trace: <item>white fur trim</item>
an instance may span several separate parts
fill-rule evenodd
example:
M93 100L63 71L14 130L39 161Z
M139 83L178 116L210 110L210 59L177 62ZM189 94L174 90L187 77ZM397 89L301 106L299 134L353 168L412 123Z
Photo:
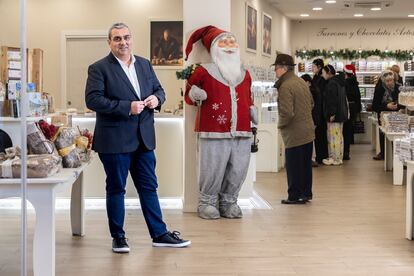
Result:
M252 132L244 131L237 131L232 133L230 132L199 132L199 136L200 138L217 139L230 139L238 137L248 137L246 138L252 137Z

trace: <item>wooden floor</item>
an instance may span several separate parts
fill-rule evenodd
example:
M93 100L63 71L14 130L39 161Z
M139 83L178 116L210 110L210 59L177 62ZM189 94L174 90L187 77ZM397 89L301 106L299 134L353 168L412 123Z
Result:
M86 215L86 236L82 238L71 237L68 212L60 212L57 216L56 272L58 276L77 276L182 275L410 275L414 275L414 243L404 239L405 187L392 186L392 174L383 172L383 162L372 161L370 146L353 146L352 159L340 167L322 167L314 169L314 202L305 206L282 206L279 200L286 197L286 174L258 174L257 191L273 205L274 210L258 211L246 211L242 220L201 221L195 214L182 214L176 211L165 211L164 215L171 229L179 229L194 243L189 249L157 249L151 247L150 240L140 211L129 211L126 220L127 232L132 252L127 255L118 255L111 253L111 241L108 235L105 211L88 211ZM19 213L0 211L0 276L19 275L19 230ZM34 218L33 213L30 217L30 239L32 238Z

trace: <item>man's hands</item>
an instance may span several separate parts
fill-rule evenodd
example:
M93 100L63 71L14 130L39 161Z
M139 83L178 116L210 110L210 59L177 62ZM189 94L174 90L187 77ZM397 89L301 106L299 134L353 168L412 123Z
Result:
M153 95L150 96L144 100L144 102L145 106L151 109L155 109L159 105L159 101L157 97Z
M130 115L137 115L141 113L144 109L145 108L145 104L144 101L135 101L131 102L131 108Z
M135 101L131 102L131 106L130 115L136 115L140 114L143 111L145 107L147 107L151 109L155 109L159 105L159 101L157 97L153 95L151 95L143 101Z

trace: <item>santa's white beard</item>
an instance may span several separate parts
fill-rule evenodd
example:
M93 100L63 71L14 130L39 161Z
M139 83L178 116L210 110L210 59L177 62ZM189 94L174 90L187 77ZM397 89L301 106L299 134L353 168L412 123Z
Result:
M242 72L241 70L240 49L238 48L233 48L229 49L225 48L220 48L214 45L211 50L211 55L214 63L217 65L220 72L224 79L230 83L230 85L236 85L240 80ZM232 51L231 55L225 51Z

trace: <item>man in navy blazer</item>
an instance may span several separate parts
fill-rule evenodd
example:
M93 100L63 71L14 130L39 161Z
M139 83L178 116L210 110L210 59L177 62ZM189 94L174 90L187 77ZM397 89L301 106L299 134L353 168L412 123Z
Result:
M97 152L106 172L106 202L110 233L113 239L112 244L112 250L117 253L126 253L130 251L123 227L124 223L125 209L124 201L126 181L129 171L133 180L139 196L142 210L154 247L186 247L192 242L181 239L179 231L169 232L163 220L157 193L157 179L155 173L155 167L156 161L154 153L155 145L154 110L159 109L165 101L165 93L148 60L131 54L132 44L132 39L128 26L123 23L116 23L108 31L108 42L111 52L108 56L89 66L85 97L87 107L96 112L96 123L93 144L93 149Z

